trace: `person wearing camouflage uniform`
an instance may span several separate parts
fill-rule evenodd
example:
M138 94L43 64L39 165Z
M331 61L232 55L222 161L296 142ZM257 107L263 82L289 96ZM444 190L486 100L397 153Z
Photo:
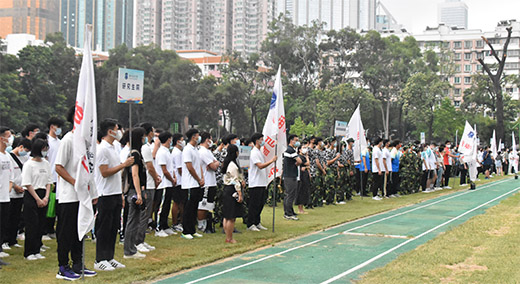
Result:
M314 178L312 178L312 182L314 190L311 194L311 203L313 207L319 207L323 206L323 202L325 195L325 182L324 184L326 173L326 159L323 139L318 137L316 140L316 146L312 154L315 165L316 165Z
M309 140L308 149L308 153L307 153L309 160L310 163L309 170L311 182L310 190L309 195L310 196L309 201L305 208L307 209L311 209L315 206L313 202L313 198L316 194L316 189L314 181L316 177L317 169L316 160L317 158L315 153L316 147L315 145L316 141L316 137L311 137Z
M354 139L350 138L347 141L348 145L346 150L342 152L340 159L339 158L340 183L337 189L336 199L339 204L344 204L346 200L350 200L352 197L352 191L354 188L356 183L354 173L355 168L354 167L354 156L353 149Z
M420 159L416 153L412 150L412 146L407 146L404 149L403 157L402 155L400 162L400 167L401 175L400 173L401 183L401 191L408 194L416 192L419 185L420 185L421 169Z
M338 180L338 159L340 158L340 154L336 152L335 147L337 147L337 143L333 137L329 142L329 148L326 149L325 153L325 157L327 162L327 166L325 180L325 200L327 205L334 204L335 194L337 192Z

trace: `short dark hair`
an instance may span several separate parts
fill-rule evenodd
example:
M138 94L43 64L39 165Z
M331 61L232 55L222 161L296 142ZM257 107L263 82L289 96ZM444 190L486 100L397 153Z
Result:
M376 139L375 137L374 144L375 145L377 145L383 141L383 139L379 137L377 137Z
M166 143L172 136L172 134L171 133L167 131L163 131L163 132L159 134L159 139L161 143L162 144Z
M47 134L43 132L40 132L36 134L33 138L33 140L40 139L47 141L48 139L48 138Z
M316 137L315 143L317 144L318 143L324 140L322 139L324 138L319 137Z
M32 144L30 157L43 157L42 153L42 149L43 149L46 147L48 147L48 142L42 139L34 139L33 143Z
M32 147L32 141L26 138L15 138L14 142L13 143L13 148L16 148L20 146L24 146L22 147L30 150Z
M75 106L71 106L67 112L66 118L67 122L71 123L72 127L74 124L75 108Z
M208 139L212 138L211 134L208 132L202 132L201 135L201 143L203 143Z
M288 138L288 142L292 141L294 138L299 137L297 135L293 134L291 134Z
M5 132L10 131L10 128L2 126L0 126L0 135L3 135Z
M28 125L23 129L21 133L23 137L27 137L29 134L29 132L33 132L34 130L39 128L38 125L34 124L30 124Z
M235 134L230 134L226 135L222 140L222 143L225 145L229 144L231 141L232 140L237 138L239 137Z
M263 138L263 134L261 133L257 133L259 132L255 133L252 135L250 140L256 145L256 142L262 138Z
M145 122L143 123L141 123L139 127L143 128L145 131L145 135L149 135L150 132L153 132L153 125L151 123Z
M192 128L193 129L189 129L186 133L185 136L187 137L188 141L191 141L192 137L196 134L200 133L198 129Z
M173 139L172 140L174 145L177 145L178 141L180 141L183 137L183 135L179 133L177 133L173 135Z
M108 130L112 130L118 125L117 120L109 118L107 118L100 123L100 131L101 137L104 137L108 135Z
M59 126L57 127L62 127L64 123L65 122L61 119L57 117L52 117L48 120L47 125L48 128L50 129L51 126L54 125Z

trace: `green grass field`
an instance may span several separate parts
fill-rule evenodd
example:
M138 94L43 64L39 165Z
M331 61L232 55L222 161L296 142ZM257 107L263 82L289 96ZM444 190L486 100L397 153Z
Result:
M117 245L116 252L116 259L127 265L126 269L119 270L112 272L100 272L98 276L85 282L92 283L106 282L117 283L123 283L147 281L160 278L179 271L211 262L262 247L269 246L281 241L325 229L335 225L385 211L416 203L462 189L457 186L453 189L440 191L426 194L421 193L380 201L374 201L369 198L363 198L356 197L345 205L332 205L310 210L308 215L302 215L300 221L287 221L282 218L283 213L281 207L277 208L276 221L276 234L270 231L256 232L247 232L244 224L239 220L237 228L244 233L235 235L239 243L234 245L224 243L224 235L220 233L205 235L202 239L184 240L177 236L173 236L166 238L157 238L151 235L147 235L147 242L157 247L157 250L147 254L147 258L143 260L123 260L122 245ZM43 254L48 259L30 262L23 259L23 248L9 250L10 256L4 259L12 264L1 269L0 275L0 283L46 283L59 282L54 278L57 270L56 247L55 241L46 241L45 244L52 248ZM86 242L86 266L92 269L95 253L95 243ZM272 220L272 208L266 207L262 215L262 223L270 228ZM487 181L479 181L480 185ZM496 177L492 181L500 179Z
M368 272L359 283L509 283L520 283L520 272L517 268L520 264L519 242L520 238L520 194L516 194L497 205L489 209L485 214L474 217L465 223L440 235L412 251L403 254L385 266Z

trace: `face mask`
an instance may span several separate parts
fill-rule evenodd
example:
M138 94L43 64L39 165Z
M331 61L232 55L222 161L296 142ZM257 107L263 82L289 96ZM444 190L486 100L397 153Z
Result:
M337 147L337 142L335 142L334 145L334 147Z
M265 142L263 141L261 142L260 143L260 147L263 147L265 144Z
M6 149L6 152L11 153L13 149L12 150L12 146L8 146Z
M121 140L121 139L123 135L121 131L122 130L118 130L114 136L114 134L110 134L110 136L114 138L114 139L118 141Z
M61 128L57 128L55 132L55 133L57 136L61 135L62 131L62 129Z
M20 151L19 154L19 156L23 157L27 155L28 153L25 151Z
M48 151L42 151L41 154L42 152L42 157L46 157L48 153Z
M201 137L199 136L197 140L197 144L200 144L201 142Z
M212 147L214 145L213 141L210 140L209 145L207 146Z
M240 139L237 139L235 143L236 146L240 146Z
M145 137L144 144L148 144L148 137Z
M8 141L6 145L8 147L12 147L12 145L14 141L14 137L12 134L8 139Z
M186 144L187 143L183 140L184 141L179 141L178 144L179 146L180 144L181 148L184 148Z
M301 143L298 141L297 142L296 141L294 145L296 148L300 147Z

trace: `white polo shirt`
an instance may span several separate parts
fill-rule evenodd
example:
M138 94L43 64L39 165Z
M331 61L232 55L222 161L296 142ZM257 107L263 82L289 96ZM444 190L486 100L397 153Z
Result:
M146 189L155 189L155 182L153 178L147 168L146 163L151 162L155 168L155 164L152 153L153 148L153 144L147 144L143 145L141 149L141 153L143 157L145 163L144 167L145 166L147 178L147 182Z
M388 170L388 172L390 172L392 171L391 154L387 147L382 150L383 158L386 159L386 166ZM383 164L383 169L384 167L384 162Z
M182 155L182 151L176 147L175 146L171 153L174 169L176 177L176 186L181 186L182 182L182 178L179 169L182 169L183 163Z
M122 171L119 171L113 175L105 178L102 175L99 168L100 166L105 165L109 168L113 168L119 166L121 163L117 148L117 146L113 144L112 145L105 140L103 140L97 147L95 172L96 182L97 187L99 196L105 196L118 195L122 194Z
M201 163L206 187L213 187L217 185L215 171L208 169L208 165L216 161L215 157L214 157L213 153L206 148L202 146L201 146L199 150L199 154L201 159Z
M13 165L14 174L13 183L14 184L21 187L22 185L22 170L18 165L12 156L10 155L12 165ZM20 193L16 192L13 187L10 193L10 198L12 199L23 198L24 192ZM17 156L17 157L22 164L23 166L25 163L29 158L27 154L25 157Z
M162 179L162 181L158 187L158 189L162 189L171 187L173 186L171 181L166 178L163 172L162 167L164 165L165 165L167 170L173 178L173 173L174 169L173 160L169 151L169 149L162 145L161 145L158 150L156 154L156 163L159 169L158 172L159 175Z
M53 182L57 182L58 180L58 176L55 170L55 163L57 154L60 144L61 140L58 138L53 138L52 136L48 135L48 141L49 147L47 155L47 160L49 161L51 168Z
M380 148L376 146L373 148L372 157L372 172L374 173L378 173L378 170L376 162L376 158L378 159L379 167L380 165L380 170L381 172L385 172L385 169L383 159L383 154Z
M14 168L11 162L11 156L6 152L4 153L0 153L0 202L10 202L9 191L9 185L14 179Z
M265 159L263 154L257 147L253 147L250 154L250 161L248 177L248 183L250 188L255 187L265 187L268 185L267 168L261 169L255 164L261 163L265 163Z
M74 159L73 146L73 132L68 132L61 141L56 158L55 165L62 165L69 174L73 179L76 179L78 160ZM59 203L65 203L78 202L78 198L75 190L73 185L68 182L63 178L59 177L58 179L56 197L59 201Z
M197 181L191 174L186 167L186 163L191 162L193 167L199 178L202 177L201 166L201 161L199 153L197 149L189 143L184 147L182 154L183 161L182 166L182 172L183 172L181 185L183 190L184 189L196 188L201 187Z

